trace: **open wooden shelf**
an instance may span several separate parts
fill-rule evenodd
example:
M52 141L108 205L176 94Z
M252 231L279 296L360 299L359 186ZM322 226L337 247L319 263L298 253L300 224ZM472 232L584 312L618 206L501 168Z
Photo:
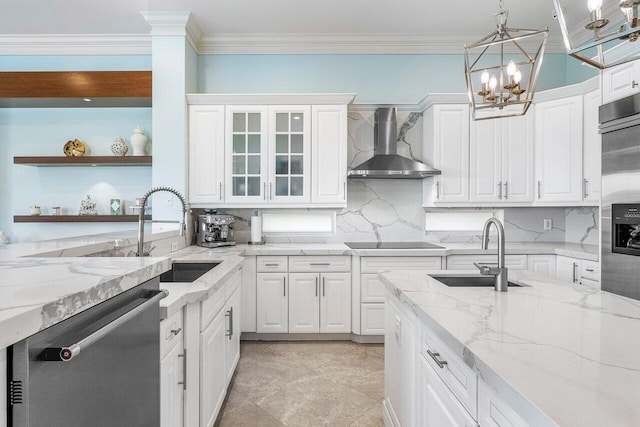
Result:
M50 215L14 215L14 223L65 223L88 222L137 222L139 218L138 215L58 215L54 216ZM145 219L147 220L151 220L151 216L146 214Z
M24 156L22 157L14 157L14 164L34 166L44 166L48 167L63 166L150 166L152 163L152 156L87 156L77 157L55 156Z
M151 107L152 91L152 71L63 71L61 72L0 72L0 108L43 108L66 107L76 108L83 107Z

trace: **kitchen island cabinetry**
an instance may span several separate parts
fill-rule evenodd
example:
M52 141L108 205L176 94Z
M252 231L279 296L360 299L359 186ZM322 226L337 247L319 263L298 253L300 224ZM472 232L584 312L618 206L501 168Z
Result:
M181 309L169 318L162 321L160 325L161 360L160 365L160 395L161 401L160 406L161 410L160 427L180 427L184 425L184 397L186 368L182 328L183 313Z

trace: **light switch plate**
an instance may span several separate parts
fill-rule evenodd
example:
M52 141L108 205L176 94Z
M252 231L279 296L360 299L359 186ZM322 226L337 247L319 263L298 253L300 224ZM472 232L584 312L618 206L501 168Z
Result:
M543 222L543 227L544 231L548 231L552 229L553 225L553 220L551 219L544 219Z

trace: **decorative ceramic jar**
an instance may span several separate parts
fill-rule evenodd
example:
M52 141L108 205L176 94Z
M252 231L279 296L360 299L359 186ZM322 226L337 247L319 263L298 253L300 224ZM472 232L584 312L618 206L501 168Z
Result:
M131 143L133 148L133 156L145 156L146 152L145 151L147 142L147 138L142 129L138 125L134 130L130 138Z
M36 205L37 206L31 206L30 209L30 214L33 216L39 216L41 213L41 209L40 207Z
M81 203L81 207L79 213L79 215L97 215L96 202L92 200L88 194L87 193L86 199L82 200Z
M128 151L128 147L126 144L125 140L121 137L117 137L113 143L112 142L111 149L112 153L116 156L124 156L126 155Z

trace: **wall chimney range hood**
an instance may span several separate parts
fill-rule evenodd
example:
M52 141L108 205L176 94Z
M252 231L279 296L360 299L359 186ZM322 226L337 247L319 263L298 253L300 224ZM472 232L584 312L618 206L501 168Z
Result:
M419 179L442 174L439 170L420 162L401 156L397 154L397 113L396 108L378 108L375 113L374 138L374 156L348 172L348 178L373 178L396 179Z

